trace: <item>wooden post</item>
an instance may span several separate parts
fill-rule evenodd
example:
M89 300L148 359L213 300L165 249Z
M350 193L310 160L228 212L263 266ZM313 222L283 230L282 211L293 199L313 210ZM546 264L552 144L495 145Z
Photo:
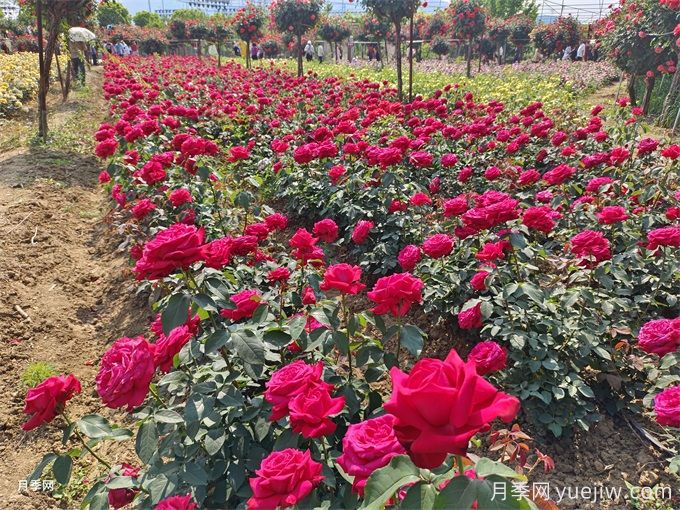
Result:
M413 102L413 69L414 49L413 45L414 39L414 22L415 10L411 15L410 19L409 36L409 102Z

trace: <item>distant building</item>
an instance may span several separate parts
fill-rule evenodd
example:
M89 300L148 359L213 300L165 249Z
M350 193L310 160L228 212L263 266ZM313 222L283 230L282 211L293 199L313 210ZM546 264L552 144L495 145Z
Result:
M17 3L13 0L0 0L0 12L2 12L5 17L12 19L16 19L19 13L19 7Z

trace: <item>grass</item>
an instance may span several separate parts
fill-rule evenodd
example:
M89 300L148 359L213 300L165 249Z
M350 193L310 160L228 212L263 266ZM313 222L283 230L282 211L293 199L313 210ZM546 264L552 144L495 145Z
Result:
M21 376L21 380L25 387L32 388L36 386L48 378L56 374L56 370L51 364L44 362L33 362L24 371Z

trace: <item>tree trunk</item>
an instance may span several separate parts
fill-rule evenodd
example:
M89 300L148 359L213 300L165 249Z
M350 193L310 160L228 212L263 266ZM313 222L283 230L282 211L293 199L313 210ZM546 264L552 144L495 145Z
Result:
M651 102L653 89L654 89L656 79L654 78L656 77L646 78L646 84L645 91L642 103L643 114L649 114L649 107Z
M219 42L216 43L218 58L218 68L221 67L221 53L220 49L221 43Z
M246 41L246 65L247 69L250 69L251 67L251 56L250 45L250 41Z
M398 97L401 102L403 99L403 86L402 63L401 30L401 25L400 21L395 21L396 39L396 53L395 57L396 59L397 81Z
M636 75L632 73L628 81L627 90L630 102L630 103L634 108L637 104L636 99L635 82L636 84Z
M380 59L386 63L389 63L389 50L388 41L386 37L384 42L385 48L385 52L384 59Z
M673 76L668 93L664 101L662 111L660 118L661 123L667 122L670 120L671 110L676 105L679 93L680 93L680 66L678 66Z
M466 71L467 78L471 78L471 72L472 50L472 36L469 40L468 44L467 53L467 73Z
M302 43L302 34L297 34L297 46L296 50L297 54L297 76L302 78L304 72L303 67L303 55L301 41Z
M45 63L43 41L42 3L42 1L38 0L36 4L37 32L39 53L39 72L40 76L39 80L38 103L38 112L39 136L46 141L48 131L47 118L47 108L46 103L47 87L45 82L50 80L45 80Z
M409 35L409 102L413 102L413 71L414 49L413 43L414 39L414 14L412 14L410 18Z
M200 59L202 57L201 46L201 40L199 39L197 39L197 55Z

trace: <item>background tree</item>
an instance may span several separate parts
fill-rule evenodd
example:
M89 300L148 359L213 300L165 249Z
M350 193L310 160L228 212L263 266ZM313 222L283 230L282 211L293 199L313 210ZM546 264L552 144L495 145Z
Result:
M329 43L333 49L336 63L338 62L338 45L351 36L351 30L348 24L341 18L334 16L329 16L323 18L317 30L317 36Z
M538 3L534 0L481 0L482 4L489 14L491 16L497 18L504 19L517 14L523 14L535 19L538 14Z
M231 21L227 16L218 13L211 16L208 24L209 32L207 39L215 44L216 46L218 57L218 67L221 66L222 45L226 42L225 41L233 36L230 25Z
M530 35L534 26L534 19L536 18L523 14L518 14L507 19L505 23L509 31L509 36L512 43L519 51L519 58L521 61L524 48L531 42Z
M486 14L484 10L477 0L458 0L449 6L449 15L452 21L452 27L454 34L458 37L467 41L467 77L471 78L471 67L473 44L475 38L480 36L485 31Z
M107 0L107 1L100 3L97 9L97 17L99 26L104 27L111 25L113 26L118 25L128 25L131 21L129 12L125 6L114 0Z
M557 54L558 56L568 45L573 47L579 42L580 36L580 26L577 20L571 17L558 18L554 23L536 25L538 26L531 32L531 37L536 47L544 56L549 57Z
M302 36L315 26L319 21L320 15L324 4L323 0L273 0L270 6L270 11L276 28L282 33L288 32L293 34L296 38L297 73L298 77L303 76Z
M202 41L209 39L211 30L207 23L202 20L188 20L186 23L186 29L188 37L197 41L197 54L200 58L202 55Z
M379 45L384 43L385 49L384 57L386 61L388 58L388 46L387 39L390 29L390 25L389 21L379 17L372 13L368 13L364 16L362 25L364 33L362 39L376 41Z
M178 9L174 10L171 16L170 20L173 21L177 20L186 21L194 20L199 21L206 21L208 17L204 12L198 9L190 8L184 9Z
M251 66L250 47L252 43L259 40L262 36L262 29L265 23L265 16L263 11L249 2L246 6L238 10L234 15L232 19L232 27L237 36L246 43L246 65L249 69Z
M441 38L437 38L432 41L431 46L431 51L437 55L438 55L441 60L442 56L448 55L450 51L450 47L449 43L445 40Z
M402 27L404 20L409 19L414 16L420 4L420 0L362 0L363 5L372 13L380 19L389 20L393 27L395 32L397 80L397 86L399 99L403 100L403 83L402 60Z
M504 19L496 18L488 20L488 32L489 40L493 43L498 56L498 64L502 65L506 56L507 50L507 42L510 35L510 30ZM501 48L503 48L503 52L497 51Z
M136 26L140 27L159 28L163 28L165 25L163 20L159 14L147 11L138 11L133 17L133 21Z

